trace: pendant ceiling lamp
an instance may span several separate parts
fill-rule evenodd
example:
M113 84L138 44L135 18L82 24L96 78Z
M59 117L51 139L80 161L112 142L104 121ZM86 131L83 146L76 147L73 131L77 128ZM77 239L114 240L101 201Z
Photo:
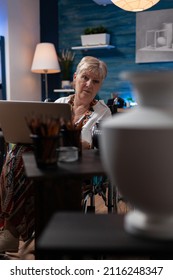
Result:
M113 3L114 4L120 8L124 10L129 11L136 12L145 10L150 8L160 1L161 0L111 0Z

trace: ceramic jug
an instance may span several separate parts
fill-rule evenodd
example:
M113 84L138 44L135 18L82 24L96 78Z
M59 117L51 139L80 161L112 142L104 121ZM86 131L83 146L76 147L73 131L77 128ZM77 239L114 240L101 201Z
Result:
M100 138L101 156L103 163L113 185L117 186L126 199L134 206L135 209L126 214L124 222L125 229L130 233L150 237L165 239L173 239L173 71L145 71L141 72L127 72L121 74L122 79L128 80L132 85L135 97L138 105L135 108L129 109L127 113L119 113L101 123L102 133Z

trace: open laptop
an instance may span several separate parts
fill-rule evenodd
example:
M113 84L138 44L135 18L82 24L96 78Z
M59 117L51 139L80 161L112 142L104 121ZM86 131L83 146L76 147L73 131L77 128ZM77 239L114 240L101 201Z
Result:
M52 103L46 102L48 103L33 101L35 102L25 101L4 101L0 100L0 128L2 129L5 140L7 143L11 143L18 144L16 143L27 144L32 143L32 139L30 137L31 132L27 125L26 118L30 118L33 116L40 117L38 116L45 117L53 117L58 118L62 117L63 119L67 121L71 120L71 109L69 104L61 103Z

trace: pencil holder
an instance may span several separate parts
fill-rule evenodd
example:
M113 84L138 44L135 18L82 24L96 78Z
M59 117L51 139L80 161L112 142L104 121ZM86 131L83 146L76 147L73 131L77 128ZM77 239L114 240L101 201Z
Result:
M82 149L81 136L81 129L69 129L71 130L66 129L62 129L61 131L62 141L61 145L64 146L77 147L79 152L79 157L82 153Z
M29 136L33 139L32 140L34 145L34 151L37 164L38 167L41 168L53 168L57 166L57 147L59 147L59 137L58 135L54 136L45 136L33 135L33 134Z

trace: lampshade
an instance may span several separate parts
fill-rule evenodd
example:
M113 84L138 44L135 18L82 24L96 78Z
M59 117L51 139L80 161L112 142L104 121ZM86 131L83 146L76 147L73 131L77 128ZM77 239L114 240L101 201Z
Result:
M124 10L129 11L136 12L145 10L150 8L160 1L161 0L111 0L113 3L114 4L120 8Z
M31 71L35 73L39 73L43 74L48 73L46 74L52 73L56 73L60 72L60 66L58 60L57 54L54 45L51 43L41 43L37 44L33 60L32 64Z

